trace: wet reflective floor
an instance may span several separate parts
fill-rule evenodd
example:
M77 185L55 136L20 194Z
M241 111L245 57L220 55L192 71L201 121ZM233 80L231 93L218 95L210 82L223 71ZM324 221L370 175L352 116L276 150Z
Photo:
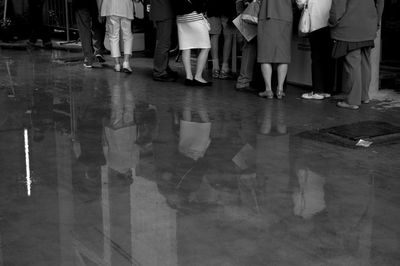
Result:
M0 265L116 265L172 266L301 265L400 265L400 146L399 142L362 148L350 148L298 136L301 132L371 120L382 121L399 126L400 109L374 110L373 103L355 111L337 109L333 100L308 101L300 100L301 88L287 86L287 96L283 101L262 99L250 94L234 92L234 82L217 80L210 89L183 87L183 69L177 83L156 83L151 78L152 59L133 58L133 75L114 73L111 67L88 69L77 63L63 64L57 59L80 55L57 51L23 51L1 50L0 58Z

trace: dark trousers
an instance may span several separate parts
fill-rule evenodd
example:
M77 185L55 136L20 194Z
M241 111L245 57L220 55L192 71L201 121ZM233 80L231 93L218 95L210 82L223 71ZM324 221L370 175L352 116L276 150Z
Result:
M43 43L43 44L48 43L51 41L50 37L50 33L48 29L43 25L43 8L44 0L29 0L28 5L29 3L28 13L29 11L29 18L32 29L31 34L29 38L29 42L36 43L37 39L41 39Z
M105 25L100 23L98 20L98 14L97 10L88 8L84 8L80 9L76 9L75 12L78 29L84 55L85 59L89 60L93 60L93 54L102 54L105 50L104 44L105 30Z
M156 36L156 40L157 38L154 56L153 69L153 76L158 77L163 75L168 74L169 68L169 52L171 45L171 40L173 25L173 19L167 19L169 20L157 21L155 22L156 30L157 31Z
M344 57L343 68L343 90L348 94L347 99L347 103L354 105L360 105L361 101L365 101L369 100L369 95L368 95L371 78L371 68L370 59L371 47L365 47L360 49L354 50L350 52Z
M253 74L256 62L257 52L257 39L255 38L249 42L245 41L242 51L242 56L241 60L240 73L237 80L236 86L237 88L241 88L248 87L252 81L253 79Z
M334 86L334 81L335 65L334 60L331 56L332 50L332 44L329 27L326 27L310 33L309 38L311 48L312 74L312 81L313 91L317 93L322 92L332 93Z

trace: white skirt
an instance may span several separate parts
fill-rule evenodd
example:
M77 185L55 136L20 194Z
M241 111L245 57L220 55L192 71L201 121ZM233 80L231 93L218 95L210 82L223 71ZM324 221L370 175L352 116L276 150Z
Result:
M208 27L206 23L208 23L204 19L190 22L178 22L177 24L179 44L180 50L197 49L202 49L211 48L211 46Z

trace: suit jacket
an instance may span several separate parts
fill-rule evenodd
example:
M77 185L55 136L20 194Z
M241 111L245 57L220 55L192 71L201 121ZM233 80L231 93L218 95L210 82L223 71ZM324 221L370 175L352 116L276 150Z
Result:
M333 0L330 12L329 24L331 27L331 36L333 39L350 42L357 42L373 40L375 39L383 11L384 4L384 0Z
M261 6L260 9L259 20L274 19L286 21L288 22L292 22L293 20L292 0L262 0Z
M175 15L172 7L172 3L171 0L150 0L150 19L154 21L161 21L175 18Z

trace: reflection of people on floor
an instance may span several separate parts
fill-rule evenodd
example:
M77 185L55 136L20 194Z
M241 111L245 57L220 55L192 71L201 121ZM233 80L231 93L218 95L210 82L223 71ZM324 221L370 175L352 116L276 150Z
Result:
M323 187L325 182L325 178L307 168L305 169L298 169L297 172L299 186L298 190L293 193L294 214L302 217L306 219L311 217L317 213L325 209L326 206L324 196L324 192Z
M139 158L139 149L136 143L137 137L137 126L134 119L134 113L135 105L132 88L129 87L127 81L123 82L118 81L112 86L111 93L111 118L109 124L105 128L105 142L104 153L106 157L108 167L116 172L117 179L123 180L128 183L132 182L131 177L135 175L135 171Z
M264 106L263 112L260 116L260 121L259 119L260 127L259 131L261 134L272 135L283 135L287 134L287 128L285 120L285 108L281 102L267 102Z
M106 163L103 153L103 126L105 117L107 117L108 113L107 107L104 107L105 95L104 96L105 91L92 89L93 84L108 82L103 79L96 80L88 77L84 77L84 81L83 90L75 95L76 103L77 128L76 139L73 144L74 151L78 161L84 165L85 178L84 181L91 185L100 183L100 167Z

